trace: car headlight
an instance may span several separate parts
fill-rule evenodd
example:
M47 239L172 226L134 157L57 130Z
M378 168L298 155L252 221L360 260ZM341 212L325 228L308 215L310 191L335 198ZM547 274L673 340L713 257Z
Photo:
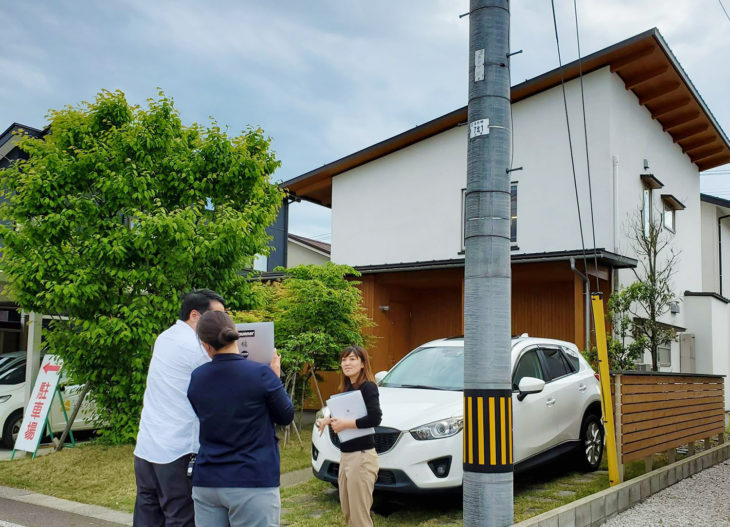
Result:
M463 417L454 417L423 425L409 431L416 440L429 440L449 437L455 435L463 429Z
M11 395L3 395L5 396L0 396L0 403L3 403L7 401L11 398Z

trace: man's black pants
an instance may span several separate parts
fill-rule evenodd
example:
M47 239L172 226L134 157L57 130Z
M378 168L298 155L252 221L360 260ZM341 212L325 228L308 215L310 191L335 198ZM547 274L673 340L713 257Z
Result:
M187 467L192 455L187 454L170 463L164 464L151 463L135 456L134 460L137 491L133 520L133 527L194 527L194 508L192 498L192 481L186 475Z

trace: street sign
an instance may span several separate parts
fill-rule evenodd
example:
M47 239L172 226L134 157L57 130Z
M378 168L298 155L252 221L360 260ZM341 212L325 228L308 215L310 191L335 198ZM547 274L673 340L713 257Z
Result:
M21 427L17 437L14 449L35 453L41 440L49 411L59 382L62 359L54 355L46 355L43 360L32 392L25 411Z

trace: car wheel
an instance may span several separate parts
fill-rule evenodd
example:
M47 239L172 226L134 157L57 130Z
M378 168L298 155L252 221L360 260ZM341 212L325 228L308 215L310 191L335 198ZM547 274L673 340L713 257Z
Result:
M11 449L13 448L18 435L20 431L23 419L23 415L22 410L18 410L10 415L4 424L1 443L5 447Z
M584 419L581 427L580 446L579 454L581 466L588 471L594 471L598 469L600 465L602 457L604 445L604 430L600 418L592 414L587 414Z

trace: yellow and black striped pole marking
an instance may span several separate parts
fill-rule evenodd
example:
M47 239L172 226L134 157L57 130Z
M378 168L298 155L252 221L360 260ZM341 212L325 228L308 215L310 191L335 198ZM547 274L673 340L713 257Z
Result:
M512 427L512 390L464 390L464 426L463 465L465 471L489 473L511 472L513 468Z

